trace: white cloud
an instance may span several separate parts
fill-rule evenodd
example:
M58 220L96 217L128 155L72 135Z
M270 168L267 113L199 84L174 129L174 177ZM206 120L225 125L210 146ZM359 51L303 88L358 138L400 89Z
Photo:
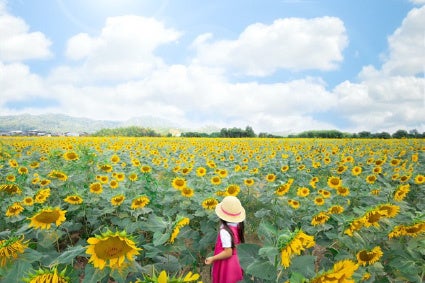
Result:
M51 55L49 48L51 44L50 40L41 32L30 32L27 24L21 19L8 14L4 6L0 4L0 61L5 62L12 62L21 61L29 59L38 59L50 57Z
M128 15L108 18L105 25L98 37L91 37L87 34L79 34L69 39L67 45L66 54L70 60L82 60L81 66L75 68L71 68L64 66L58 68L52 72L51 79L55 81L61 81L63 77L63 72L75 72L76 74L71 76L75 82L83 82L87 83L105 80L117 82L133 79L141 79L154 69L164 65L162 59L154 55L155 49L162 45L177 41L180 36L180 32L170 28L166 28L164 24L152 18L146 18Z
M425 0L411 0L409 1L415 4L420 5L421 5L425 4Z
M388 60L382 67L383 72L392 75L412 75L423 74L425 70L425 34L424 30L425 24L425 6L419 8L415 8L410 11L404 20L402 24L388 39L390 52Z
M339 19L334 17L324 17L311 19L291 18L275 20L271 25L267 25L259 23L248 26L236 40L218 40L212 43L212 34L202 34L192 43L197 52L197 56L193 62L197 63L236 69L236 72L249 75L264 76L268 75L279 69L302 70L308 69L331 70L336 69L343 58L342 52L348 43L346 32L343 22Z

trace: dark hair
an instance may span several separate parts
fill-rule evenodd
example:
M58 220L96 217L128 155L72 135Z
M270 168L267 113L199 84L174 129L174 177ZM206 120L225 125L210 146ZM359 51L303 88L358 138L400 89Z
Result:
M235 244L233 231L232 231L228 225L228 222L222 219L220 219L222 224L223 224L223 229L224 229L230 234L231 238L231 247L234 248L235 248ZM237 226L238 230L238 236L241 243L243 243L245 242L244 235L244 223L243 221L237 224L239 225Z

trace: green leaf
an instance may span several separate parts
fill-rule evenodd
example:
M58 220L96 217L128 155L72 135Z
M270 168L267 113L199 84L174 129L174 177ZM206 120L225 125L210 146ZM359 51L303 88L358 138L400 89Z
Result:
M293 257L292 262L290 267L293 272L294 272L302 274L304 277L311 278L315 276L315 263L316 257L314 256L309 255L306 255L302 256Z
M53 263L58 264L72 264L75 258L85 253L85 249L87 248L80 246L70 247L67 251L61 253L53 262Z
M238 257L239 257L240 263L243 269L246 269L250 263L251 264L257 257L258 259L258 252L260 248L260 246L253 244L244 244L246 243L237 245Z
M272 247L268 246L259 249L258 253L260 256L269 257L274 257L278 255L279 253L279 251L277 247Z
M255 277L265 280L272 280L276 279L277 275L276 269L275 268L270 262L266 261L255 260L254 262L253 262L245 269L246 273L247 273Z
M158 246L163 244L169 240L171 234L168 232L164 234L159 232L155 232L153 235L153 242L154 246Z
M1 273L0 274L2 275L0 278L0 283L18 282L22 282L22 278L24 278L32 268L31 263L26 261L19 260L19 261L14 262L12 266L8 266L11 268L7 269L5 274Z
M107 278L105 277L109 275L109 271L108 268L101 270L94 268L91 264L87 264L85 268L84 277L83 281L80 283L97 283L102 281L102 279Z

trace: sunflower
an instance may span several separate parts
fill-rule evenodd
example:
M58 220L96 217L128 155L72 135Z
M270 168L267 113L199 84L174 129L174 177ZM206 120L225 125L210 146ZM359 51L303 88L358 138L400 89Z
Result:
M66 269L62 270L59 274L57 269L56 267L52 269L40 269L35 272L36 273L30 274L27 277L23 279L25 282L32 283L50 282L59 283L67 283L71 282L70 278L65 275Z
M346 234L350 236L351 237L353 236L353 232L357 231L363 228L364 226L364 221L366 221L362 218L358 218L360 219L355 219L350 222L349 227L343 232Z
M322 197L317 197L314 199L314 203L319 206L320 206L324 205L325 201L326 200Z
M38 211L33 217L27 219L31 220L29 227L33 227L36 229L50 229L51 225L51 224L55 223L57 227L58 226L61 225L66 219L65 215L66 211L62 210L58 207L54 208L47 207Z
M291 258L295 255L300 255L302 251L315 245L314 237L306 234L300 229L296 229L293 233L289 233L280 235L277 242L277 246L281 254L281 265L285 268L289 267L291 263Z
M373 226L376 227L380 227L379 222L382 217L382 215L379 211L375 210L373 210L368 212L363 216L364 222L364 226L367 227Z
M215 208L218 203L218 200L214 198L209 198L205 199L202 203L202 207L205 209L211 210Z
M340 165L342 166L338 166L336 170L336 173L341 174L345 172L348 168L348 166L344 165Z
M266 175L266 178L267 182L274 182L276 179L276 175L272 173L270 173Z
M380 195L381 190L379 189L373 189L371 192L371 194L376 196Z
M45 202L49 196L50 196L51 192L50 188L44 188L46 189L42 189L37 192L34 198L34 202L37 203L41 204Z
M329 208L328 213L333 214L340 214L344 212L344 208L342 206L338 205L333 205L333 206Z
M202 167L198 167L196 170L196 174L198 177L202 177L206 175L207 171L206 168Z
M29 172L27 167L23 167L23 166L18 169L18 173L21 175L25 175L29 173L27 172Z
M400 209L400 207L396 205L388 204L382 204L377 207L377 211L383 216L389 218L393 218L399 213Z
M26 206L30 206L34 205L34 199L31 197L25 197L22 202L23 205Z
M169 241L170 243L174 243L175 240L180 232L180 229L185 226L189 225L190 221L190 219L186 217L183 217L179 219L174 226Z
M349 188L340 186L340 187L337 188L336 191L338 195L344 196L348 196L350 193L350 192Z
M395 201L404 201L402 200L406 197L410 190L410 184L406 184L398 187L394 194L394 197L393 197Z
M414 180L415 184L424 184L425 182L425 176L420 174L417 174L419 175L415 176Z
M318 214L314 215L311 221L311 225L315 226L324 224L325 223L329 220L330 216L325 212L319 212Z
M51 182L52 181L48 179L44 179L40 181L40 186L44 187L49 185Z
M14 184L2 184L4 185L0 185L0 192L2 191L7 193L11 195L18 194L16 195L20 195L22 192L22 191L18 185Z
M119 195L113 196L110 201L113 206L117 206L121 205L124 201L125 200L125 196L121 194Z
M149 165L144 165L140 167L140 171L143 173L149 173L153 170L152 169Z
M94 267L102 270L106 267L118 266L119 267L123 265L126 259L132 264L134 261L134 257L139 254L140 248L138 248L133 240L129 237L127 235L125 231L117 232L109 231L88 239L87 241L89 245L86 250L86 253L90 255L89 263L93 263Z
M40 163L36 161L34 161L29 164L30 168L35 169L39 167L40 165Z
M109 187L110 185L111 189L115 189L118 188L119 184L120 183L116 180L111 180L109 184Z
M326 271L326 272L315 277L308 282L312 283L336 282L355 282L352 278L355 272L358 268L358 264L357 264L351 260L345 260L337 261L333 266L332 270Z
M353 176L357 176L361 174L362 172L362 167L358 166L354 166L351 171L351 173Z
M380 247L378 245L371 250L370 251L366 250L362 250L357 253L356 256L359 264L364 266L373 264L379 260L383 255L383 253Z
M68 161L72 161L80 159L79 158L78 154L72 151L68 151L70 152L67 152L63 154L63 158Z
M280 169L281 171L282 172L287 172L289 170L289 166L287 165L283 165L283 167L282 165Z
M66 181L68 177L66 174L60 171L54 170L52 170L48 175L48 177L55 179L61 180L62 181Z
M309 183L311 187L315 189L316 188L316 184L319 182L319 178L317 177L313 177L310 181Z
M290 206L295 209L298 209L300 206L300 202L296 200L291 199L287 199L289 200L287 201Z
M16 179L15 175L11 174L10 174L6 176L6 180L9 182L15 182L16 180Z
M182 196L190 198L191 197L194 195L194 191L193 189L188 187L183 187L185 188L181 189L181 194Z
M255 182L254 179L250 178L248 179L244 179L244 184L249 187L253 186Z
M328 190L321 189L317 192L319 192L319 194L321 194L323 198L328 198L332 195L331 194Z
M110 161L113 163L118 163L120 161L120 157L117 155L115 154L111 156Z
M98 166L101 171L106 172L110 172L114 169L113 168L111 165L107 164L102 164L104 165L100 165Z
M185 167L187 168L183 168L182 167L181 172L183 175L188 175L192 170L192 168L190 167Z
M130 181L134 182L138 180L138 175L135 173L130 173L128 177Z
M178 190L182 190L185 186L186 188L187 183L185 179L180 177L177 177L172 180L172 187Z
M409 180L411 176L409 175L404 175L399 178L400 182L405 183L409 181L407 180Z
M109 177L105 175L101 175L103 176L96 176L96 179L102 184L107 184L109 181Z
M15 168L19 166L18 162L16 160L12 159L8 161L10 162L9 163L10 167Z
M399 225L393 228L393 230L389 233L388 237L391 238L403 236L417 237L420 233L425 233L425 221L424 221L409 225Z
M103 192L103 188L101 183L100 182L96 182L91 184L90 184L89 188L91 193L100 194Z
M239 186L235 184L233 184L229 185L226 189L226 195L229 196L236 196L238 195L240 191L240 187Z
M221 178L218 176L213 176L210 180L211 184L216 185L222 184L221 183Z
M7 208L6 215L8 217L17 216L24 211L24 207L18 202L15 202Z
M23 254L25 250L28 246L28 242L24 241L24 237L22 236L20 237L14 236L4 240L0 240L0 267L4 267L12 261L18 258L20 254Z
M70 204L78 205L83 203L83 198L77 195L69 195L71 196L67 196L64 200L66 202Z
M125 180L125 174L123 173L116 173L115 177L117 181L118 181L120 182Z
M133 200L131 205L131 209L139 209L145 207L148 203L149 205L150 199L146 196L140 196L134 199Z
M327 183L330 188L332 188L336 189L342 185L342 181L341 178L333 176L332 176L328 178Z
M305 197L309 195L310 194L310 190L309 189L305 187L300 187L302 188L298 188L297 193L297 195L301 197Z

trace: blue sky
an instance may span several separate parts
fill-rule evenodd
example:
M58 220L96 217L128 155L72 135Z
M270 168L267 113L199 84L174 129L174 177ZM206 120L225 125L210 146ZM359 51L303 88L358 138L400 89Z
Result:
M392 133L399 129L425 131L425 0L339 0L222 1L112 0L40 0L0 0L0 115L57 113L103 120L121 120L146 116L166 119L182 127L196 130L208 126L245 128L248 124L257 132L295 133L307 130L331 129L352 132L365 130L375 132L386 131Z

